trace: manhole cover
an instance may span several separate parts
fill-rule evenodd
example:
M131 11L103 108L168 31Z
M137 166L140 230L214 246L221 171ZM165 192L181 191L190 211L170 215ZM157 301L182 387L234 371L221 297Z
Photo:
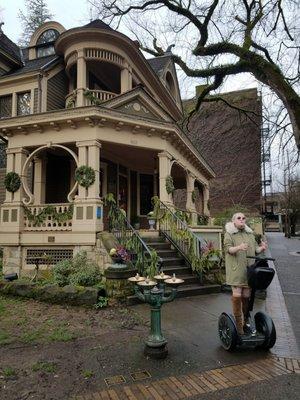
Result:
M124 376L120 375L116 375L118 376L114 376L106 378L104 380L107 386L117 385L119 384L126 383Z
M134 372L130 374L132 378L134 381L141 380L149 378L151 378L151 374L148 371L144 370L145 371L140 371Z

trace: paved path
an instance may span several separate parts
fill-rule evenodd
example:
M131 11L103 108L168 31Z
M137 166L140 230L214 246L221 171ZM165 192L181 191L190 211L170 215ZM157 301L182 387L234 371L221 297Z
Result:
M275 264L286 305L298 344L300 347L300 314L299 310L300 294L300 253L296 255L300 250L300 238L286 239L282 233L268 233L267 236L270 249L272 256L276 259Z
M76 400L141 400L220 399L264 399L270 395L270 387L273 387L271 399L296 399L300 391L300 356L292 326L296 309L292 303L290 318L285 301L285 297L297 299L299 291L300 264L291 261L289 252L296 251L299 242L285 243L279 234L268 235L272 255L276 260L276 268L278 272L269 288L266 302L257 299L255 309L267 309L274 321L277 332L277 342L271 353L251 350L240 350L233 353L228 353L220 347L217 331L218 317L222 311L230 311L230 295L225 293L181 299L163 306L163 331L169 342L169 356L163 361L148 360L142 356L143 343L134 343L128 342L127 351L134 360L134 367L124 360L128 357L121 353L115 354L113 349L108 356L111 360L110 374L99 383L99 391L72 397ZM142 315L149 315L149 306L144 304L134 307ZM283 285L283 292L279 283ZM296 329L298 321L296 316Z
M255 386L263 381L276 380L284 375L291 374L300 374L300 361L293 359L269 357L267 359L255 362L215 369L199 373L191 373L187 375L172 376L154 381L152 381L146 377L146 381L142 381L132 384L124 384L120 387L115 384L108 385L108 388L95 393L88 393L72 398L75 400L165 400L183 399L200 398L206 399L205 395L217 391L230 391L234 388L249 385ZM123 376L116 376L115 379L122 380ZM227 396L223 392L222 396ZM289 396L287 395L286 400Z

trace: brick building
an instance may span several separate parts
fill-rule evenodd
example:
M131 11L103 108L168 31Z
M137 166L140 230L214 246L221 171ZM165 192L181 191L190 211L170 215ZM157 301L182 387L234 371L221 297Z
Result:
M260 211L261 207L261 127L262 104L256 89L248 89L222 94L222 96L227 102L240 109L247 110L247 114L229 106L224 102L206 102L202 104L199 112L192 118L189 127L190 133L190 139L216 173L216 178L210 182L210 210L213 215L220 211L237 204L246 206L256 213ZM194 106L195 99L184 101L185 110L189 110Z

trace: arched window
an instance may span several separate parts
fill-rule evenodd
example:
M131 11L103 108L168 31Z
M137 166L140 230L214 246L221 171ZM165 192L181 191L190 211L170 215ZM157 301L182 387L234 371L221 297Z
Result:
M39 37L36 44L37 48L37 56L38 58L50 55L55 53L54 47L54 43L58 36L59 36L59 32L57 30L53 29L49 29L45 31L39 36Z

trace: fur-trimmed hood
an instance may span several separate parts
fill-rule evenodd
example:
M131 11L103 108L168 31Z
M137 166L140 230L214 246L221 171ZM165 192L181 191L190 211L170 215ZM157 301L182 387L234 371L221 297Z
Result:
M225 226L225 231L230 234L234 234L240 232L238 228L235 226L233 222L227 222ZM249 226L245 225L245 232L248 233L253 233L252 229Z

